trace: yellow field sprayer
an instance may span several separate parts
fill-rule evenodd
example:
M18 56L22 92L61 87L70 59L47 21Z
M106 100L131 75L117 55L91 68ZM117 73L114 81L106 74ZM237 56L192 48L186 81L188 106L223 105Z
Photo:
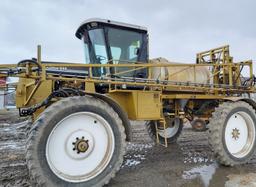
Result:
M37 186L102 186L108 183L119 169L122 163L126 142L131 140L131 133L130 120L140 120L147 121L146 126L150 135L156 142L165 146L176 141L181 132L185 122L190 121L194 128L201 129L207 126L209 133L209 141L218 161L224 165L230 166L246 163L254 153L256 142L256 104L251 98L254 89L255 79L253 73L252 61L246 61L234 63L229 51L229 46L224 46L197 54L196 63L190 64L170 62L164 58L148 59L148 34L146 28L139 26L101 19L91 19L84 22L76 32L76 37L82 41L85 63L52 62L41 60L41 47L38 45L37 58L22 61L14 65L0 65L0 77L18 77L19 81L16 88L16 104L21 116L31 116L33 120L28 138L26 158L31 180Z

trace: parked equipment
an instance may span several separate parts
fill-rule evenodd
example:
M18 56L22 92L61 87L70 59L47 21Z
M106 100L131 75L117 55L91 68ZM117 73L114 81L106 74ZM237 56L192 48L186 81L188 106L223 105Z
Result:
M18 64L0 65L0 77L19 77L19 82L16 89L16 104L21 116L32 116L34 122L31 128L27 143L27 152L26 159L31 179L34 184L41 186L102 186L108 183L119 169L123 161L126 142L131 140L131 129L129 120L145 120L150 135L156 142L165 146L176 141L182 130L185 118L192 121L198 118L208 122L209 134L209 140L217 159L221 164L229 166L246 163L252 156L255 150L256 142L256 103L248 97L242 97L255 92L255 79L253 73L252 60L234 63L229 51L229 46L224 46L197 54L197 59L195 64L170 63L162 58L148 60L148 33L146 28L139 26L100 19L91 19L84 22L76 32L76 37L82 41L85 54L85 63L50 62L41 60L41 47L38 46L37 59L22 60ZM246 72L248 76L244 77Z

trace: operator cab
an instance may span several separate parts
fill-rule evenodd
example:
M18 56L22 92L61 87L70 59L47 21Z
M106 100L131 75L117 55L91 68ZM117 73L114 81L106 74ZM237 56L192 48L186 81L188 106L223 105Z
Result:
M144 27L123 23L102 19L95 18L93 19L88 19L80 26L76 32L76 37L80 39L83 43L84 52L85 56L85 64L120 64L143 63L147 63L148 59L148 38L147 29ZM145 78L147 75L147 71L144 69L133 71L123 74L120 72L129 70L132 68L124 67L119 67L114 71L121 77L134 77ZM93 68L93 76L101 76L114 74L113 69L109 68Z

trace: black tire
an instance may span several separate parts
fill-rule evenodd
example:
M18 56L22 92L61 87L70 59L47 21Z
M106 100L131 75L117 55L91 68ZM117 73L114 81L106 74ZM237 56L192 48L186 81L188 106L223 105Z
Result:
M26 159L29 172L32 183L36 186L60 186L77 187L102 186L108 183L110 180L120 168L123 161L123 156L125 153L125 147L126 143L125 140L126 136L124 132L124 128L121 120L115 111L106 103L101 100L94 98L90 96L80 96L78 97L72 97L63 99L53 104L44 111L39 117L36 121L32 129L28 139L27 146ZM99 115L105 119L110 125L114 135L115 143L114 151L110 161L107 166L100 174L89 180L85 182L77 182L79 183L68 182L65 180L61 179L55 175L49 166L46 157L46 145L48 137L52 130L59 121L65 117L71 114L78 112L85 112L83 111L94 113Z
M206 122L204 120L200 119L194 119L191 123L192 129L195 131L199 132L206 131L207 130L206 126Z
M178 120L178 126L179 124L177 132L172 136L168 138L167 139L167 143L170 144L175 143L180 135L182 131L183 127L183 123L182 119L177 119L179 118L175 119L177 120L171 121L171 123L175 121L177 122ZM156 142L156 134L155 123L160 123L157 121L149 121L147 122L146 123L146 128L151 139ZM166 143L165 142L165 138L159 135L158 138L159 136L159 142L162 144ZM167 122L167 126L172 126L172 124L168 123L168 120Z
M241 157L239 155L239 158L233 154L228 150L227 143L225 139L225 137L226 127L229 119L238 112L243 113L241 112L248 114L248 115L252 121L251 125L252 127L253 125L255 130L256 128L256 117L255 110L248 103L241 101L237 101L239 102L225 102L218 107L212 115L212 116L209 121L209 143L214 152L216 156L217 161L224 165L229 166L233 166L235 165L247 163L251 158L254 154L256 148L256 144L255 131L254 129L254 135L255 141L252 141L250 145L250 149L248 150L247 154ZM230 144L230 140L228 143Z

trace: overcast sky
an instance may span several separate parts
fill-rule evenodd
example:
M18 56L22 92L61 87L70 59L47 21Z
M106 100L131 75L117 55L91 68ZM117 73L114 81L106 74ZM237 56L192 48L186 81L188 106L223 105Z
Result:
M189 62L193 63L197 52L226 44L230 44L231 48L231 54L234 56L235 60L256 59L256 26L255 22L256 16L256 1L252 0L231 0L227 1L221 0L154 0L115 0L48 0L44 1L34 0L0 0L0 63L16 63L20 60L36 56L36 44L42 44L42 56L44 60L51 60L83 62L83 52L81 42L74 35L77 28L85 19L96 17L109 19L146 26L149 30L150 42L150 58L159 57L164 57L170 60L176 61Z

